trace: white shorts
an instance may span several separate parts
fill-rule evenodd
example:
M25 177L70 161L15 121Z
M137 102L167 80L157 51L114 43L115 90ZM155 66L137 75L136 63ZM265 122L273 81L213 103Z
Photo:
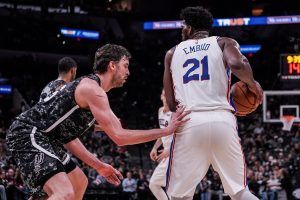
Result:
M183 127L181 132L175 134L171 147L170 157L166 187L169 196L180 198L193 196L196 187L206 174L210 165L217 171L220 177L226 193L232 196L246 187L246 167L242 150L240 143L240 139L237 132L236 119L232 113L225 111L211 111L209 112L202 112L192 113L191 117L192 125L187 123L187 127Z
M151 177L150 182L151 183L155 183L153 184L158 185L164 187L166 186L166 175L168 166L169 158L170 157L163 159L157 166L154 171Z

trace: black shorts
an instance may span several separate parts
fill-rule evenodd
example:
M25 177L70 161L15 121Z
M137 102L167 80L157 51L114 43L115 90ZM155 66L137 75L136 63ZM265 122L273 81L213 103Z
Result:
M31 190L30 193L34 193L42 188L46 181L56 174L62 172L68 173L76 168L76 164L70 159L70 157L64 148L62 144L50 139L50 138L43 133L37 130L36 127L31 126L18 121L15 121L11 126L8 131L6 140L8 147L11 152L13 157L17 164L20 169L22 177L25 183L29 188Z

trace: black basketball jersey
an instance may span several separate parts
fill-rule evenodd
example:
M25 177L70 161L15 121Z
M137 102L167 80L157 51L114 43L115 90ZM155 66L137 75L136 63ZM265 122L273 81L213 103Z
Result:
M100 86L100 79L96 74L92 74L87 76L81 77L69 83L64 85L58 90L52 93L52 95L48 96L34 106L30 109L26 111L19 115L16 119L24 123L37 127L38 130L63 143L68 142L76 138L82 134L87 130L94 124L95 120L90 110L80 108L77 104L75 100L75 90L80 81L84 78L89 78L95 80Z
M43 89L41 94L40 97L39 101L44 101L44 99L48 98L53 95L53 93L60 89L62 87L66 84L68 84L63 80L54 80L52 81L46 85L44 89Z

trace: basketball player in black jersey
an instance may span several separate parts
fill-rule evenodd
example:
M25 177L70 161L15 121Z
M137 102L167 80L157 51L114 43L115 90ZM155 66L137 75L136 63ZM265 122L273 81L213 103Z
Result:
M63 159L63 164L66 172L71 182L74 189L75 195L78 199L82 198L87 187L88 183L87 177L85 175L82 170L78 167L76 165L66 151L66 149L70 151L73 155L77 156L76 152L73 152L75 145L77 149L81 149L81 151L87 154L80 158L83 162L87 163L89 162L84 159L89 157L88 155L90 154L78 138L77 138L65 144L62 144L58 141L53 143L52 147L55 152L61 161ZM58 78L48 83L46 87L42 91L39 102L41 102L53 95L53 93L57 91L62 87L75 79L77 70L77 64L75 60L69 57L64 57L59 60L58 65ZM43 192L41 187L37 187L28 192L31 193L31 200L42 200L47 198L47 194Z
M57 156L53 146L55 141L64 144L75 139L91 127L96 120L100 126L111 139L118 145L136 144L153 140L173 133L177 127L189 120L184 117L190 112L184 112L184 108L180 107L174 114L169 126L163 129L141 130L130 130L122 128L121 124L110 108L106 92L113 88L122 86L126 81L129 75L129 60L131 56L129 52L122 46L107 44L97 50L95 55L94 70L95 73L87 76L81 77L70 83L61 87L58 91L43 101L38 103L30 109L16 117L7 134L7 144L20 170L25 183L31 188L41 186L49 197L49 200L57 200L61 199L66 200L77 199L75 192L70 179L67 175L62 160ZM122 174L111 166L100 161L93 156L89 156L90 165L94 167L100 175L106 178L107 181L115 185L119 185ZM78 148L77 155L82 153Z
M70 57L64 57L60 59L58 63L58 78L55 80L54 80L47 84L47 85L42 91L40 97L40 101L42 101L46 98L51 96L54 92L58 90L64 85L74 80L76 76L77 68L77 64L75 60Z
M75 195L80 200L83 196L88 184L88 180L83 171L78 167L76 165L72 160L69 155L66 151L66 149L82 161L91 167L95 167L91 165L89 157L93 155L85 148L85 147L78 138L77 138L65 144L60 144L59 141L56 142L52 145L58 157L62 160L64 160L63 165L64 163L65 170L71 182L74 189ZM58 91L61 87L70 82L74 80L76 76L77 64L72 58L68 57L63 57L65 58L60 59L58 65L58 71L59 75L57 79L51 82L44 88L40 97L40 101L44 101L45 99L50 97L54 92ZM33 199L31 200L41 200L47 198L45 193L41 191L38 191L32 195ZM96 124L94 129L98 130L99 128Z

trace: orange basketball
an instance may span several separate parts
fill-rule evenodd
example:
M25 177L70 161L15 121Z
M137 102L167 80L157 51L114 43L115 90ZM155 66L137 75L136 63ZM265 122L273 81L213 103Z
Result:
M244 82L240 81L232 85L231 90L231 95L233 100L234 106L236 110L236 115L239 116L244 116L256 110L257 107L255 103L256 103L257 98L255 94L250 91L248 87Z

